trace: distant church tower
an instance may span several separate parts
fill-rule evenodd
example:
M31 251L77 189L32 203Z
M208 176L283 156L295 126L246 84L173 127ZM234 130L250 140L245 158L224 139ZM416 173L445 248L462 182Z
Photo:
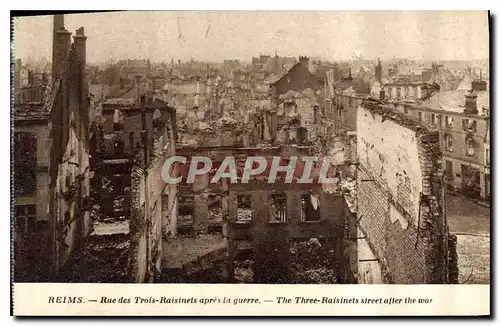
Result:
M382 80L382 67L381 62L379 57L378 59L378 63L376 67L375 65L375 77L378 82L381 82Z

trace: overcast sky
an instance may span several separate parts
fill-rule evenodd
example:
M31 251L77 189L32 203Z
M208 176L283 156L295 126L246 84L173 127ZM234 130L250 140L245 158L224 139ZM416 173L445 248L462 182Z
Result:
M230 59L249 60L260 53L294 56L303 55L318 56L328 60L351 60L355 51L366 59L402 57L430 60L474 60L487 59L489 51L488 18L486 11L408 12L352 12L342 11L304 12L250 12L246 11L192 12L142 11L65 15L65 27L74 34L76 29L83 26L87 37L87 62L99 62L129 58L151 59L155 61L185 60L189 59L215 61ZM16 58L41 57L51 58L52 32L52 16L14 18L14 54Z

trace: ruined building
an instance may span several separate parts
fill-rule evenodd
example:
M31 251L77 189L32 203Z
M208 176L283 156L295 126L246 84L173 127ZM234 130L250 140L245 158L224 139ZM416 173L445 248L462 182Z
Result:
M162 168L165 161L176 153L175 117L176 113L175 109L167 106L161 111L160 115L147 120L147 114L150 110L143 95L141 102L141 116L142 120L141 135L142 141L135 148L135 155L131 167L131 199L130 232L131 248L129 255L129 274L131 282L150 282L155 280L161 273L163 258L163 238L175 232L177 220L177 185L166 184L162 178ZM152 125L148 126L149 121Z
M358 107L357 120L357 149L358 163L356 209L358 224L358 277L361 283L394 283L399 284L456 283L458 276L456 249L456 237L449 233L444 202L445 196L440 140L438 131L410 118L387 105L374 101L366 100Z
M14 184L15 194L14 203L15 247L15 281L35 281L52 279L65 264L84 238L92 231L92 225L88 209L89 179L88 94L85 76L86 52L86 38L83 27L78 29L71 43L71 33L64 28L64 18L61 14L54 16L52 78L44 87L43 95L28 103L18 102L14 103Z

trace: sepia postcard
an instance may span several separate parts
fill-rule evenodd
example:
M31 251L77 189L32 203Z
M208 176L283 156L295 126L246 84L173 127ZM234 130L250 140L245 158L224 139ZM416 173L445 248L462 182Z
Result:
M12 14L11 75L11 253L11 306L13 316L387 316L444 315L490 316L490 306L490 12L482 11L126 11L88 13Z

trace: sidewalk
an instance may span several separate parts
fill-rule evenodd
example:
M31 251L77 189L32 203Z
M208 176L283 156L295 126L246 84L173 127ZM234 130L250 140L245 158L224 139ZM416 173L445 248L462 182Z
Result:
M490 202L489 200L479 199L475 199L467 196L459 192L454 191L450 190L447 190L446 193L449 196L455 196L463 198L475 203L476 204L481 206L484 207L490 208Z

